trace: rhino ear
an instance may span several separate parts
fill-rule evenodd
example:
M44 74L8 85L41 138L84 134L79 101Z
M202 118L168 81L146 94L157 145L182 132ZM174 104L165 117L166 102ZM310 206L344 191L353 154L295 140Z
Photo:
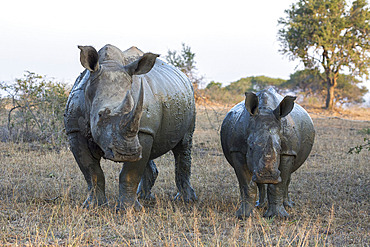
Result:
M157 54L149 53L145 53L141 58L136 61L129 64L125 66L125 67L127 71L131 76L134 75L139 75L148 73L153 67L155 63L157 57L159 57L159 55Z
M99 69L99 65L98 61L99 57L98 53L94 47L90 46L79 46L77 47L81 50L80 53L80 61L82 66L90 71L90 72L94 72L98 70Z
M292 110L294 106L294 102L296 98L295 96L286 96L280 103L278 107L273 111L274 114L277 119L281 119L283 117L287 116Z
M251 92L246 92L245 95L246 96L245 101L245 106L247 110L252 116L259 113L258 107L259 103L258 97L253 93Z

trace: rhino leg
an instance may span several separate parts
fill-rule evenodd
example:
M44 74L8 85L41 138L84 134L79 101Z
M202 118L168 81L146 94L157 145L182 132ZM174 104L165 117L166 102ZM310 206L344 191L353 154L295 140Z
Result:
M138 198L146 200L154 200L155 198L153 194L152 196L151 190L154 185L156 179L158 175L158 171L156 166L153 160L150 160L147 164L143 175L139 184L139 186L137 192Z
M125 210L132 207L137 211L140 211L142 208L141 204L138 202L136 193L138 189L138 186L146 168L146 166L149 160L150 154L151 148L152 150L153 137L149 135L139 133L139 137L140 143L142 147L142 157L140 160L133 162L124 162L122 169L119 176L119 198L118 205L117 209L121 209Z
M86 208L103 205L107 203L107 199L105 195L105 177L100 165L100 161L101 157L97 148L94 144L88 142L88 140L82 136L79 132L75 132L68 135L71 150L84 176L88 186L88 195L87 199L83 202L83 207Z
M284 199L286 199L291 172L291 167L293 167L294 157L292 156L281 156L280 164L279 168L281 172L280 177L281 175L282 182L275 184L269 184L267 193L268 201L268 207L267 211L263 217L290 217L286 210L284 206Z
M173 200L182 200L186 202L196 201L197 197L190 183L191 169L191 155L192 141L193 127L192 130L187 133L184 137L172 150L174 155L175 161L175 177L176 185L179 191Z
M238 152L231 153L232 165L235 171L239 184L241 200L241 207L237 210L236 215L239 219L243 219L250 216L254 208L256 197L257 188L256 184L252 180L252 175L248 169L243 153Z
M283 205L286 207L292 208L295 204L290 198L288 192L288 190L291 178L290 179L291 175L290 177L291 174L289 174L289 177L287 181L285 190L284 194L284 198Z
M261 208L265 208L263 207L267 206L267 200L266 195L267 197L266 190L266 184L263 184L257 183L259 194L259 199L256 203L256 207Z

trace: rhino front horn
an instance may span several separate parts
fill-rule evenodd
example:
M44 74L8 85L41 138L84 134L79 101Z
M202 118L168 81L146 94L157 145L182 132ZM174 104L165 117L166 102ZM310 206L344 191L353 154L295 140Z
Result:
M128 130L131 134L135 135L138 133L140 121L142 115L143 99L144 98L143 85L142 80L141 83L139 93L139 98L137 102L136 106L133 113L133 118L131 122L129 123Z

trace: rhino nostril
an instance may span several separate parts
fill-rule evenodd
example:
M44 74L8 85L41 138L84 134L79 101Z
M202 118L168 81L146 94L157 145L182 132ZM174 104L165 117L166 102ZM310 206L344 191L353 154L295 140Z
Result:
M107 108L105 108L105 109L98 112L98 116L101 117L109 115L111 112L111 110Z
M105 152L104 157L110 159L114 157L114 153L112 149L110 148L108 148Z

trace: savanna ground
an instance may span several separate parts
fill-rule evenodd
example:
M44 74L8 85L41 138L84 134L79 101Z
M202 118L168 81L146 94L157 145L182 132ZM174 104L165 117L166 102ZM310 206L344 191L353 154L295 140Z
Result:
M370 181L369 173L370 151L364 150L359 154L347 154L349 148L361 144L370 126L370 111L346 111L329 113L331 117L316 108L309 109L316 128L316 139L312 152L305 164L292 175L290 194L295 204L295 208L289 209L290 219L266 219L262 217L264 210L256 209L252 217L245 220L239 220L234 216L239 204L239 189L235 173L222 154L219 138L220 125L229 107L210 107L198 106L197 126L194 135L192 177L191 181L199 200L188 205L170 200L175 196L174 167L172 154L167 154L156 160L160 174L153 189L157 201L151 203L144 203L144 212L116 212L113 207L118 196L118 175L121 168L120 164L103 160L102 166L106 176L107 196L110 203L108 207L87 210L80 207L86 196L86 183L70 151L66 149L55 151L46 151L30 144L0 143L0 245L37 246L41 245L98 246L253 246L370 246L370 228L369 205ZM356 121L341 119L353 117Z

